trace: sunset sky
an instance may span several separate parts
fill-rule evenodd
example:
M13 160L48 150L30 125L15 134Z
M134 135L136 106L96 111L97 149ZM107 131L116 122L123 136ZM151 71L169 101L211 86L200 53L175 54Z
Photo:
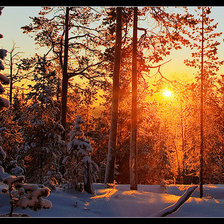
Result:
M0 33L3 33L4 38L0 40L0 48L4 48L10 50L12 46L13 42L15 42L17 47L18 47L18 51L24 51L24 57L32 56L35 52L39 52L38 47L34 45L34 40L27 35L22 33L21 26L28 25L31 21L28 16L37 16L39 11L41 7L37 6L18 6L16 7L8 6L4 8L4 9L0 18ZM192 73L195 71L193 69L188 67L183 64L183 60L190 56L189 50L184 49L182 50L175 51L169 56L164 61L172 59L170 62L162 66L161 71L165 76L174 79L178 79L184 81L189 81L193 77ZM224 32L224 7L220 6L216 6L218 7L213 7L211 17L215 19L218 23L218 32ZM224 44L222 40L224 39L224 34L218 39L221 43L219 50L220 59L224 59ZM220 74L224 73L224 65L220 69Z
M224 87L224 6L139 6L77 6L71 5L51 6L45 1L39 1L43 6L0 6L0 163L0 217L166 217L224 217ZM178 209L185 203L189 204L183 208Z

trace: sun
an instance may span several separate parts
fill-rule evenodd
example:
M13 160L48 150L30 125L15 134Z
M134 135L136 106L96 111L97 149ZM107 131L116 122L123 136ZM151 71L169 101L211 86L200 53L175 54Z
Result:
M164 92L163 93L165 97L171 97L172 93L172 92L168 90L164 90Z

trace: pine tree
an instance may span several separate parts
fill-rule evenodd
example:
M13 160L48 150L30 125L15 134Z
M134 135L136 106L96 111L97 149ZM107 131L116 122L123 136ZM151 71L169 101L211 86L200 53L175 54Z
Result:
M80 77L91 84L92 88L97 88L99 86L104 86L102 84L101 78L105 76L104 70L102 65L104 60L101 60L102 54L98 47L98 46L102 45L103 40L100 36L99 28L93 28L89 25L95 22L97 23L101 14L89 7L43 7L39 13L40 17L31 17L33 23L22 27L24 33L35 33L35 41L41 46L47 46L49 49L48 53L52 52L54 56L53 59L59 65L58 73L62 76L61 97L61 123L66 130L67 118L67 101L69 85L69 79ZM66 136L64 136L66 131L63 136L64 141ZM76 63L70 63L70 61L74 62Z
M62 180L59 167L61 158L66 148L65 142L61 139L61 135L64 133L64 129L59 121L59 114L60 112L58 102L53 99L55 95L57 79L54 72L48 71L49 65L45 57L38 57L34 75L33 76L34 86L30 85L31 91L27 94L26 101L28 105L26 109L29 115L29 119L27 122L27 116L23 115L23 119L26 124L23 129L24 147L23 149L26 163L28 163L27 172L27 178L32 182L43 183L48 181L51 186L56 179L60 183ZM53 178L54 180L51 185L51 178ZM37 173L33 176L33 170ZM38 169L34 169L34 167L38 167Z
M19 174L23 173L23 171L17 164L17 158L15 158L17 155L17 151L18 147L21 142L21 139L19 135L17 130L12 130L14 128L16 129L15 125L14 127L15 122L12 122L10 118L10 111L5 110L1 112L1 116L0 118L1 122L0 135L1 135L0 140L1 144L0 148L1 156L0 155L1 162L0 167L1 165L1 171L5 172L5 168L17 174ZM5 155L7 155L1 146L3 146L5 140L6 142L7 140L7 146L10 146L7 148L9 155L11 152L11 157L9 158L11 163L9 167L6 166L7 162L6 160L7 156ZM6 56L7 52L5 49L0 49L0 70L4 70L4 67L2 61ZM5 107L9 106L9 101L4 98L0 97L0 108L1 110ZM9 80L10 81L7 77L2 74L0 74L0 80L5 84L9 84ZM0 83L0 94L4 93L4 89ZM4 137L2 136L2 132L6 130L7 130L7 131ZM6 126L9 125L10 129L11 129L8 133ZM3 7L0 7L0 15L1 15ZM2 34L0 34L0 38L3 38ZM13 159L13 156L15 160L11 160Z

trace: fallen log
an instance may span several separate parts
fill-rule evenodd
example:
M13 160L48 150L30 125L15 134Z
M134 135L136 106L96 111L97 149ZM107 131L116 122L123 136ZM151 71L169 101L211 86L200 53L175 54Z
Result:
M152 216L155 217L164 217L178 210L181 206L182 205L186 202L197 187L198 186L191 186L193 187L189 187L185 192L178 200L177 202L170 206L162 210L158 213Z

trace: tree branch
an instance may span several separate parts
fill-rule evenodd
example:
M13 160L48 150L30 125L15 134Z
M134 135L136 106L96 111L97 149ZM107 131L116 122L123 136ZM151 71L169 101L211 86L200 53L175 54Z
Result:
M95 66L102 64L103 61L101 61L95 64L92 64L88 66L80 71L68 73L68 78L70 78L81 74L88 69Z

